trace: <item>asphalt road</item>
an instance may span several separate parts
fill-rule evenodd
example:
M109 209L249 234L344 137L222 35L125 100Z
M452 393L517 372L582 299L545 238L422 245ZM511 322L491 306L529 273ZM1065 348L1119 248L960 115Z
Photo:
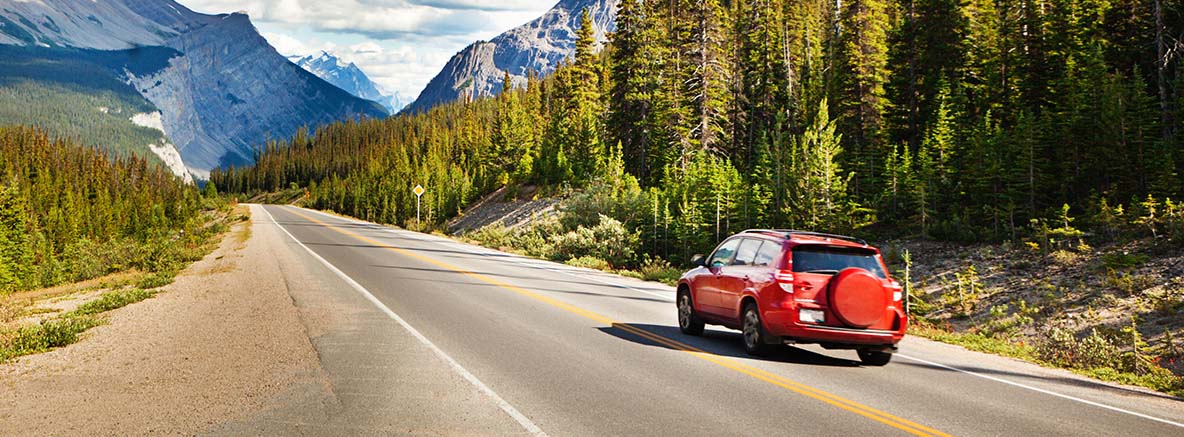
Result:
M449 240L292 207L253 206L256 223L272 223L284 234L274 251L296 257L291 269L314 277L339 299L350 299L350 312L362 321L345 330L310 334L332 382L327 390L360 393L353 401L343 394L328 414L322 404L315 423L307 423L309 405L294 400L290 409L215 432L266 431L336 432L397 431L401 421L416 422L402 431L420 433L606 435L1184 435L1184 401L1138 389L1100 383L1063 372L910 337L890 365L880 368L860 366L853 351L828 351L812 346L788 347L769 358L758 359L745 356L738 332L710 327L703 338L679 334L671 287L511 255ZM386 428L340 428L362 423L384 424ZM415 400L397 408L387 405L409 395ZM328 342L335 335L349 335L350 342ZM369 371L403 376L367 378Z

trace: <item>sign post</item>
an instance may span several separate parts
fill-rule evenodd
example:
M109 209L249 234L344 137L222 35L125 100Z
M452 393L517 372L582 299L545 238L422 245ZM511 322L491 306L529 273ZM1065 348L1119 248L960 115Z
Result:
M417 202L417 226L420 220L420 212L421 198L423 194L427 191L420 185L416 185L413 190L413 192L416 196Z

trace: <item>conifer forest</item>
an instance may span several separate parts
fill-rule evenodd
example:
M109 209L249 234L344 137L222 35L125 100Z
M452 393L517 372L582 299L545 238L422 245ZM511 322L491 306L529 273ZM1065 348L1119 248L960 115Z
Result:
M747 228L798 228L879 237L918 235L952 242L1048 241L1051 229L1083 228L1098 236L1104 228L1159 235L1181 227L1184 157L1180 60L1184 3L1164 0L794 0L623 1L615 30L604 48L595 43L586 13L574 55L552 75L531 78L525 88L504 87L499 96L448 104L423 113L329 125L259 149L255 167L215 171L210 178L218 188L242 194L306 186L310 205L380 222L407 225L416 218L413 185L425 185L423 226L436 226L498 187L538 186L543 193L577 192L600 197L601 212L637 235L639 252L682 262L684 254L707 251L718 239Z

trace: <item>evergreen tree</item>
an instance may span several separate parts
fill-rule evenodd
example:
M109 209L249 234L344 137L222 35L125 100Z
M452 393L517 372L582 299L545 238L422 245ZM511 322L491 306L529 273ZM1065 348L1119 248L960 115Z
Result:
M884 88L887 81L888 27L888 8L885 0L855 0L845 3L840 11L837 28L838 52L838 90L832 101L836 102L842 133L850 147L846 162L848 166L857 172L852 189L857 196L866 196L877 191L878 173L883 168L882 161L886 153L882 136L883 116L886 105Z
M32 266L32 246L29 239L28 214L24 201L15 187L8 187L0 185L0 294L24 288L26 283L30 282L29 274Z

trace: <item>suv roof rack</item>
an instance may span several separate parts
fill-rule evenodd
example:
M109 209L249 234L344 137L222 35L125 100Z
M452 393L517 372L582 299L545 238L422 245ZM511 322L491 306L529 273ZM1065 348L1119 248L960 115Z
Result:
M744 233L782 234L787 238L792 238L792 235L798 235L818 237L837 239L861 244L865 246L869 244L863 239L842 235L807 231L780 229L751 229L741 232Z

